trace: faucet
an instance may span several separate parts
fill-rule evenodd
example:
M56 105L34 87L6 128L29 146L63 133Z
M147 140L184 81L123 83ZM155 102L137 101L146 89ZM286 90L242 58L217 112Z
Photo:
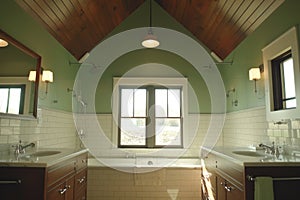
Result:
M25 153L25 149L29 147L35 147L35 143L30 143L26 145L22 145L21 139L18 144L12 146L15 147L15 155L25 154L23 153Z
M259 147L263 147L266 151L266 153L270 153L271 155L275 155L276 151L276 149L274 143L275 142L272 142L272 146L267 145L262 143L259 144Z

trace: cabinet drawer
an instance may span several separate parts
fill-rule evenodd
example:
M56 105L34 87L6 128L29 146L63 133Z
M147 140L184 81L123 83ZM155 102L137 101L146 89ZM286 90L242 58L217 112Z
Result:
M71 176L67 178L63 180L62 180L58 183L54 187L49 189L47 193L47 200L69 200L74 199L74 178L75 177Z
M87 167L88 158L88 154L86 153L83 154L77 157L76 162L76 170L79 171L82 169Z

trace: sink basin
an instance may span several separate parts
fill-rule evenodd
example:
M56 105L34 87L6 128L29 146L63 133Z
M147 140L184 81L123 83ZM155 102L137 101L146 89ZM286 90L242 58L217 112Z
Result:
M50 151L46 150L45 150L43 151L38 151L31 154L30 155L30 156L41 157L45 156L49 156L61 153L61 151L49 150Z
M241 150L237 151L232 151L232 153L239 155L254 157L264 157L265 155L263 153L255 151L247 150Z

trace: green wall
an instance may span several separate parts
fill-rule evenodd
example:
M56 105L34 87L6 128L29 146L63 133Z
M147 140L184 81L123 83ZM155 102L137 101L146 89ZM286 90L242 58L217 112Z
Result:
M113 88L113 77L122 77L123 75L136 67L138 67L146 63L156 63L171 67L175 70L182 76L188 78L188 81L192 88L195 92L199 102L200 103L196 104L190 100L188 109L189 113L199 113L199 106L201 113L210 113L210 108L211 104L209 96L208 90L204 81L198 71L186 60L173 53L161 50L155 49L143 49L130 52L120 57L113 62L104 73L100 81L97 89L96 98L96 102L102 102L96 104L96 111L100 113L111 113L111 95ZM153 73L146 70L139 74L142 78L143 77L147 76L147 73ZM161 75L159 71L157 71L158 76L162 76L165 77L166 73L163 72L163 69L159 69L155 68L157 70L161 70Z
M42 68L54 71L54 83L49 84L49 92L46 98L44 94L44 84L41 85L40 92L39 106L53 108L61 110L72 111L72 95L67 92L67 88L72 88L78 67L77 65L70 65L69 62L75 62L75 58L67 51L42 27L30 16L25 13L14 1L8 0L3 0L0 10L0 28L42 56ZM248 80L248 71L250 67L257 66L262 64L262 56L261 49L295 24L299 30L300 12L299 13L300 3L298 0L286 0L259 28L246 39L227 57L225 61L233 61L233 65L219 65L218 67L222 75L227 90L234 88L236 89L236 94L230 96L227 100L228 111L240 110L265 105L264 94L264 84L263 80L258 81L258 93L254 94L254 83ZM202 78L193 73L195 69L185 60L178 56L168 52L160 52L159 50L147 51L139 50L122 56L113 62L99 83L99 88L102 88L97 95L96 99L99 104L96 105L97 112L103 113L107 113L111 112L109 107L113 76L120 76L136 66L146 63L152 62L164 64L173 67L189 79L192 83L194 87L200 88L198 94L201 112L209 112L210 102L206 87L203 83ZM148 0L107 37L132 28L148 26ZM179 24L157 5L153 3L153 26L169 28L179 31L193 37L186 29ZM231 106L231 100L236 97L239 102L238 106ZM125 68L120 71L120 65ZM100 96L106 97L101 99Z
M223 78L226 89L236 88L236 95L239 102L237 107L231 105L232 96L228 98L227 107L227 111L241 110L265 105L264 88L264 80L263 78L257 82L258 88L258 93L254 94L254 83L248 79L248 70L252 67L261 65L263 62L262 53L261 49L274 40L286 31L290 29L291 27L296 26L299 32L300 12L299 13L300 4L300 0L286 0L275 12L258 27L258 29L245 39L226 59L226 61L233 61L233 65L220 65L218 66Z
M73 84L78 66L69 66L69 61L74 62L75 58L65 49L39 24L12 0L2 0L0 8L0 28L7 33L37 53L42 57L42 68L52 70L54 74L54 82L49 84L49 92L47 96L45 94L45 84L40 84L39 107L53 108L61 110L72 111L71 93L67 93L67 88L73 88Z

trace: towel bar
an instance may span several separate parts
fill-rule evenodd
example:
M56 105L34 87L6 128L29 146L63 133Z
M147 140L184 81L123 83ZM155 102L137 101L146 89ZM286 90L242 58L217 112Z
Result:
M281 181L296 180L300 180L300 177L284 177L282 178L271 178L275 181ZM255 181L255 177L253 177L249 175L245 176L247 177L248 181Z
M13 180L11 181L9 180L10 181L6 180L1 181L0 179L0 184L21 184L22 181L20 180Z

